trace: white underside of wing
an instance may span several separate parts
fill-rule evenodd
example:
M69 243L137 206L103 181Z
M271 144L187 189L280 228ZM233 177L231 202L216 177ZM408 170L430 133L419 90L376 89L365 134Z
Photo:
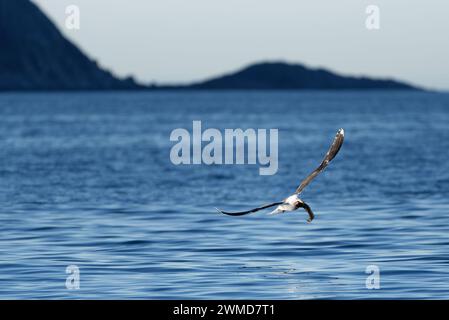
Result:
M288 211L294 211L296 209L295 206L292 205L287 203L282 203L284 204L279 205L276 209L269 213L272 214L279 214Z
M298 200L300 201L298 194L293 194L285 199L283 204L280 205L274 210L269 214L277 214L289 211L293 211L297 209L298 208L294 205L296 204Z

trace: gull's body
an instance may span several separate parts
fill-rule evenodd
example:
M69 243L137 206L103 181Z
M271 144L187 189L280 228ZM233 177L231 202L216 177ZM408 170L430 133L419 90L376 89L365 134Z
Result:
M294 194L283 200L283 203L276 208L276 209L271 212L271 214L275 214L280 213L287 211L291 211L295 210L299 208L300 199L297 194Z
M277 208L270 213L275 214L296 210L299 208L303 208L308 213L309 217L307 221L310 222L314 219L314 215L311 209L304 201L299 198L300 194L307 185L320 173L326 168L329 163L338 153L344 141L344 130L340 129L337 133L329 149L320 165L308 176L303 180L294 193L285 199L279 202L276 202L259 207L250 210L237 212L228 212L217 209L220 212L227 215L237 216L244 215L277 205Z
M304 201L299 198L299 194L296 194L296 193L283 200L283 204L278 205L278 207L269 214L277 214L290 211L294 211L298 209L299 208L304 208L304 210L308 213L309 217L306 221L310 222L314 219L314 215L311 209Z

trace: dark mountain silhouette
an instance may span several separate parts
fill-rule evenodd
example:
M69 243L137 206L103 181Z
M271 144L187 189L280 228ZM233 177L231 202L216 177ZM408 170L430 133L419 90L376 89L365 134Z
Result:
M290 64L282 62L267 62L252 65L234 73L222 76L187 86L185 88L202 89L291 89L295 90L300 89L353 89L357 90L374 89L412 90L417 88L408 84L389 79L376 79L364 77L342 76L324 69L314 69L308 68L300 64Z
M39 8L28 0L0 0L0 90L97 90L120 89L135 89L140 87L130 78L120 81L109 72L101 69L95 62L91 60L61 34L55 26L44 14Z
M39 8L28 0L0 0L0 91L9 90L111 90L134 89L249 89L291 89L295 90L304 89L385 89L408 90L417 88L405 83L387 79L374 79L363 77L342 76L323 69L311 69L299 64L289 64L281 62L260 63L249 66L237 72L194 84L177 86L166 86L152 85L147 87L136 84L132 78L121 80L99 67L96 62L90 59L72 43L65 38Z

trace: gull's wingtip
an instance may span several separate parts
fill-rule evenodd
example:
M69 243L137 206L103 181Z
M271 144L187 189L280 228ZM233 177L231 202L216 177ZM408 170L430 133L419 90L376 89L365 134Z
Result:
M214 207L216 211L222 214L223 213L222 210L221 210L216 207Z
M337 133L343 136L344 136L344 129L342 128L340 128Z

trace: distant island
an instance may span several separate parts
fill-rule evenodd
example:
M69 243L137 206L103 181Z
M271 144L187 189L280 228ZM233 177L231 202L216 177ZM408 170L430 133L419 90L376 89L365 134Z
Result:
M373 89L414 90L418 90L418 88L408 84L390 79L377 79L364 77L342 76L325 69L312 69L300 64L291 64L283 62L265 62L252 65L234 73L225 75L201 82L185 86L180 88L193 89L197 89L218 90L222 89L267 90L315 90L319 89L326 90L364 90Z
M101 68L70 41L66 39L56 27L37 6L28 0L0 0L0 91L41 91L64 90L165 90L169 89L190 90L311 90L319 89L332 90L366 90L370 89L419 90L418 88L406 83L390 79L377 79L365 77L343 76L324 69L312 69L300 64L291 64L283 62L266 62L251 65L239 71L200 82L186 85L145 85L136 83L132 78L119 79L110 72Z

